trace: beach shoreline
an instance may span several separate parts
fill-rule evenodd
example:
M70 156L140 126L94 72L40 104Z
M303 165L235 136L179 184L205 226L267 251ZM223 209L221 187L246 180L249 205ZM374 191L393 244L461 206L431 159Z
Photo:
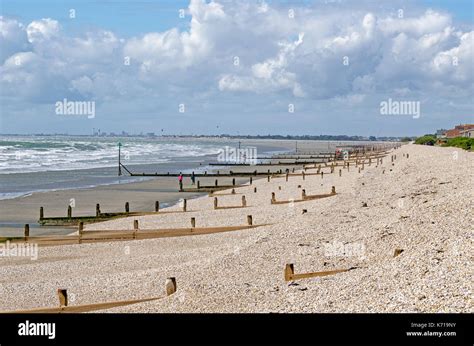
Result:
M238 187L236 196L226 194L218 198L221 206L233 206L244 194L247 198L248 208L213 210L213 199L205 196L188 201L188 212L132 217L85 225L85 230L133 229L133 219L138 220L141 230L168 227L189 227L189 219L194 216L197 227L235 226L245 224L247 215L253 215L253 222L258 228L204 235L47 247L40 247L37 261L26 258L3 258L0 262L1 283L0 310L24 309L55 305L57 287L65 287L75 298L73 304L86 304L116 300L137 299L161 294L166 277L176 277L179 291L164 299L105 310L105 312L397 312L473 312L470 249L472 245L472 187L474 154L457 149L406 145L391 152L377 168L374 162L359 173L353 166L339 174L297 176L291 176L287 183L284 178L261 179L248 186ZM320 278L314 278L285 282L283 272L287 263L294 263L296 273L355 268L347 272ZM270 195L274 191L278 201L299 198L303 187L309 195L329 192L334 185L338 193L332 197L291 204L270 205ZM105 281L108 288L99 289ZM165 210L177 210L177 205ZM389 158L396 154L393 164ZM394 257L397 249L403 251Z

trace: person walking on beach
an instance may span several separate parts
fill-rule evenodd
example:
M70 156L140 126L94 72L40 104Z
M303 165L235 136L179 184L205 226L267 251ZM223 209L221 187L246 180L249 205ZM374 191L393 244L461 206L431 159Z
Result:
M195 185L195 177L194 170L191 175L192 186L193 185Z
M179 190L182 191L183 189L183 176L181 172L180 173L178 178L179 184Z

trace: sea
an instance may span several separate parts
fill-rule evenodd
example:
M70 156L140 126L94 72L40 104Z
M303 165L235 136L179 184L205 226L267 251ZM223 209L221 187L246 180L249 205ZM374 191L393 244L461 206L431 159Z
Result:
M152 178L144 177L131 177L122 169L123 175L118 176L118 158L119 142L121 145L121 163L133 172L183 172L211 170L208 164L215 161L218 155L228 148L246 147L245 142L241 143L236 139L214 138L146 137L109 137L87 136L0 136L0 199L7 199L28 195L34 192L67 189L89 188L95 186L133 182ZM260 143L255 146L259 156L285 152L281 146Z

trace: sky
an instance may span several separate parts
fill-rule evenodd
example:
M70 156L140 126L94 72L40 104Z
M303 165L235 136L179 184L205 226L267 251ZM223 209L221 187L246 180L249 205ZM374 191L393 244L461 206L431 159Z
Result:
M330 0L233 0L140 0L134 1L112 0L53 1L49 0L0 0L0 133L53 133L90 134L95 129L110 132L173 134L275 134L306 135L333 134L389 136L418 135L464 123L474 123L474 2L470 0L447 1L437 0L402 1ZM58 111L58 103L88 102L94 106L94 114L65 114ZM382 104L409 105L403 112L392 107L388 114L382 111Z

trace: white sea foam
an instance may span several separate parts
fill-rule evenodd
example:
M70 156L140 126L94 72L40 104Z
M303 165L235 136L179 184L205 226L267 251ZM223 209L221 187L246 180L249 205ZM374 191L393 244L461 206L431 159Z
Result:
M85 169L116 166L118 158L118 140L109 139L87 138L82 139L65 137L61 138L27 137L1 137L0 142L0 174ZM189 142L185 143L175 143L162 140L128 139L122 139L122 163L129 164L161 163L171 161L176 158L193 157L200 157L218 153L220 147L217 143L205 144Z

